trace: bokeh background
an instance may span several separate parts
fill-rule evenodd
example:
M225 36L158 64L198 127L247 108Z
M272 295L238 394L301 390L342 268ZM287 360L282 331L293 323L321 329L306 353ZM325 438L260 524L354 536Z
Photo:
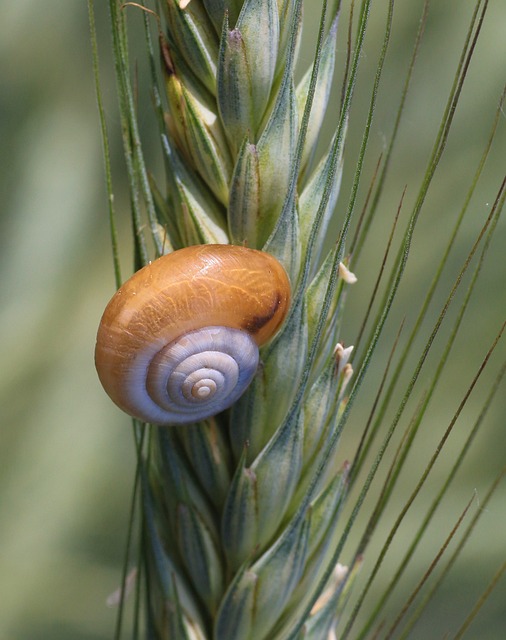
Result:
M112 638L116 611L106 606L106 598L119 584L134 466L133 443L128 419L112 406L98 384L93 367L94 336L102 310L114 288L101 143L92 70L86 2L19 0L0 4L0 249L0 331L2 347L0 381L0 640L99 640ZM343 443L343 457L352 453L393 337L403 316L409 323L463 199L485 143L506 75L506 4L492 1L445 156L423 211L405 281L380 349ZM432 7L392 172L366 253L358 267L359 282L350 294L343 339L352 341L371 289L392 216L405 184L407 211L414 200L450 86L473 3L448 0ZM506 304L505 221L501 222L450 363L391 509L380 527L363 571L365 576L395 514L415 482L505 316ZM455 627L476 600L505 555L506 494L502 486L483 515L475 536L426 616L410 638L440 637ZM478 495L473 510L505 461L506 400L503 385L471 453L431 531L433 543L423 546L402 588L406 591L431 559L475 488ZM363 201L371 172L388 138L421 9L421 1L413 0L398 6L358 207ZM95 2L101 61L101 78L112 149L116 205L120 218L121 255L124 275L132 266L126 193L109 40L107 2ZM394 563L395 552L404 549L426 505L476 415L506 352L503 341L474 393L445 456L407 518L367 605L371 604ZM506 118L503 112L486 174L478 189L444 281L450 284L495 196L506 167ZM352 116L341 207L347 201L383 27L386 2L382 1L374 9ZM506 630L506 588L501 583L466 637L494 640ZM146 130L146 157L156 174L160 155L150 126L148 93L140 109L141 124ZM444 286L433 308L426 335L444 298ZM343 59L347 48L343 39L337 54ZM302 59L311 60L310 49L303 49Z

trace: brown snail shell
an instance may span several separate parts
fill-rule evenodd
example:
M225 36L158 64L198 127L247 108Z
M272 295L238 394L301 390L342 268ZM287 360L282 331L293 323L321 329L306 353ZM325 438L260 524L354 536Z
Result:
M288 311L290 300L290 287L287 275L280 263L267 253L232 245L199 245L182 249L157 259L134 274L116 293L107 306L99 326L95 354L96 368L103 387L114 402L127 413L141 420L157 424L179 424L197 421L216 414L232 405L249 385L256 371L258 362L258 347L270 340L280 327Z

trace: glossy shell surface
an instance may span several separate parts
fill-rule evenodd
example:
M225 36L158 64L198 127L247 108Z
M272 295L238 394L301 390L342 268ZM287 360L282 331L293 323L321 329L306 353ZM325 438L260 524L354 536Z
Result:
M158 259L137 272L116 292L104 312L97 336L95 362L102 385L115 403L128 413L142 420L159 424L175 424L195 421L215 414L230 406L242 393L255 373L258 357L242 361L243 356L251 352L249 345L258 346L264 344L277 332L287 313L290 301L290 284L283 268L270 254L231 245L203 245L185 248ZM205 405L207 393L211 411L195 410L194 396L190 398L190 409L183 404L179 418L176 409L145 410L144 405L158 404L158 398L170 393L170 377L162 375L161 385L154 380L173 366L167 347L191 333L210 328L214 331L220 327L220 339L212 336L210 346L202 346L204 353L217 353L217 343L226 344L227 340L221 329L229 329L246 334L244 344L234 335L228 341L238 352L239 365L235 374L245 388L227 395L223 406L217 403L219 395L215 390L202 392L197 401ZM143 404L138 402L146 393L149 400ZM162 353L167 355L166 362L162 363ZM234 356L226 352L226 359ZM203 367L211 370L213 365ZM218 388L228 388L226 384ZM205 384L199 383L204 390Z

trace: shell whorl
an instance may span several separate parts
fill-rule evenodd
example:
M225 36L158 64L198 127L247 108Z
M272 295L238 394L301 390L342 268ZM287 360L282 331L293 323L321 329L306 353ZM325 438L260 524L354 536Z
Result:
M203 245L185 248L154 261L133 275L115 294L104 312L97 336L95 360L99 377L106 391L116 404L129 414L144 421L159 424L182 424L197 421L216 414L233 404L250 384L258 365L258 346L264 344L276 333L287 313L290 297L289 281L282 266L269 254L232 245Z

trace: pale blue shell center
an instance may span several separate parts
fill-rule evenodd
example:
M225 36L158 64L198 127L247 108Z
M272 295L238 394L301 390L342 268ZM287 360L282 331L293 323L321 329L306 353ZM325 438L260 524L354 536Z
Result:
M258 346L247 332L225 327L207 327L186 334L163 348L155 356L147 369L146 387L149 397L162 413L166 413L165 422L179 423L196 421L216 414L231 406L243 393L251 382L258 367Z

